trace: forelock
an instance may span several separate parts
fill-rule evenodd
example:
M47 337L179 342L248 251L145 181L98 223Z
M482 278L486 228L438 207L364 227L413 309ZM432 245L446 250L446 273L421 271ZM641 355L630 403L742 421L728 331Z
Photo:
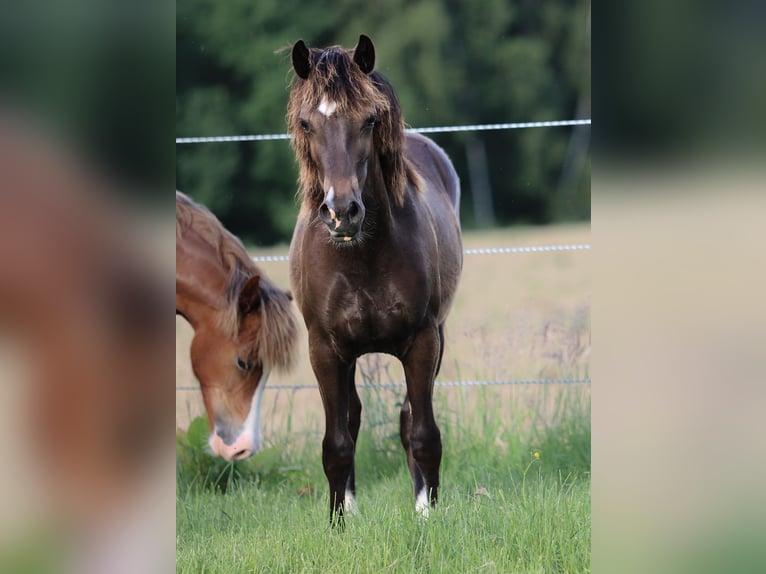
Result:
M298 111L308 108L312 109L318 107L324 97L336 104L338 113L353 115L368 112L371 103L378 113L388 111L389 99L378 90L370 77L362 71L352 59L353 51L335 46L324 50L311 49L312 68L309 76L305 81L296 77L290 100L291 106L296 106Z

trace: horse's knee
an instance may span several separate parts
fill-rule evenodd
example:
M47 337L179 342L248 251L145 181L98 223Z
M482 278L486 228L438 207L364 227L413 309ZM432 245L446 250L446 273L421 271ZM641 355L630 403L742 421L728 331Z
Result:
M354 456L354 441L348 433L337 433L325 436L322 444L323 460L323 464L326 472L339 471L343 471L347 469L352 465Z

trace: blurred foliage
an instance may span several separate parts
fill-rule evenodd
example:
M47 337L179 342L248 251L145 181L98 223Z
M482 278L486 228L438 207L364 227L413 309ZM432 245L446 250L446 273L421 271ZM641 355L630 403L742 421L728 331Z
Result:
M590 4L585 0L532 1L482 0L387 0L376 3L342 0L330 3L290 0L230 1L190 0L177 4L176 136L278 133L286 131L284 118L290 75L289 48L299 38L316 47L338 44L353 48L361 32L371 36L377 49L376 67L391 81L401 101L407 123L413 127L442 125L566 119L590 116ZM468 145L480 141L485 151L494 220L499 225L590 219L590 173L589 128L546 128L522 130L433 135L454 161L463 186L462 219L464 226L476 226L473 192L466 151ZM249 241L264 244L289 241L295 219L297 166L286 141L189 144L177 145L177 186L211 208L232 231Z
M120 182L123 190L144 198L169 197L166 190L172 185L175 148L170 143L174 127L171 119L174 107L173 86L174 51L172 42L173 26L173 5L166 0L151 2L120 2L116 0L71 0L64 2L29 1L3 3L0 25L0 114L3 120L18 115L90 159L102 171Z

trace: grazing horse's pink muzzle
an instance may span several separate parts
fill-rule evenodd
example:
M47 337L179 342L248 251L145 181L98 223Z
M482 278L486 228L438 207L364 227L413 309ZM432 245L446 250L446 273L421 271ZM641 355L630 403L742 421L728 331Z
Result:
M228 445L224 442L218 434L213 433L209 440L209 444L214 455L219 456L228 461L239 460L243 460L248 458L261 449L260 436L257 441L251 432L243 431L232 444Z
M262 440L260 416L262 397L269 371L265 369L254 393L248 415L243 424L237 428L233 428L224 421L216 421L214 429L209 439L209 445L214 455L219 456L228 461L237 460L244 460L262 449Z

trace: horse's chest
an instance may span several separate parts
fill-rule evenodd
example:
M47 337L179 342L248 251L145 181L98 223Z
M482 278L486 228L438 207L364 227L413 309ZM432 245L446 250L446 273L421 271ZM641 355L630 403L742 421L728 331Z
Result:
M395 345L407 336L419 319L410 302L405 300L393 290L346 289L335 293L331 299L332 303L327 309L326 321L329 332L338 343L351 346L362 352L391 351L390 347Z

